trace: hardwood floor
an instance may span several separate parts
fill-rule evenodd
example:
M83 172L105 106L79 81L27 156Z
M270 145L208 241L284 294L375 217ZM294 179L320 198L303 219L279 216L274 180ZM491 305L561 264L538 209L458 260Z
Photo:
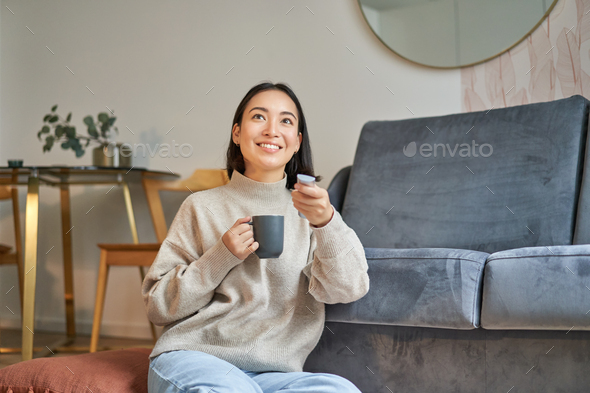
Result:
M3 348L0 357L0 369L16 363L20 362L22 358L20 352L5 353L5 348L20 348L22 335L20 330L16 329L2 329L0 333L0 347ZM149 339L137 339L110 337L100 337L99 350L111 350L132 347L138 347L153 348L153 341ZM36 352L42 349L47 350L46 346L66 337L64 333L45 332L41 331L35 331L34 344ZM84 353L88 353L88 349L83 350L81 347L88 347L90 344L90 335L78 335L71 346L77 351L60 351L52 350L55 354L50 357L72 356ZM33 358L39 357L34 354Z

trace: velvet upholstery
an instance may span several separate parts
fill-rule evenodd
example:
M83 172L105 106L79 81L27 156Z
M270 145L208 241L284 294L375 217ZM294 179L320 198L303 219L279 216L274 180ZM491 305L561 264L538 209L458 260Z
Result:
M590 244L590 138L586 138L586 144L584 153L580 154L580 159L583 164L583 169L582 176L580 180L580 188L575 229L573 244ZM589 115L585 115L586 122Z
M587 131L588 101L579 95L551 102L437 117L390 121L369 121L362 128L342 209L342 218L357 234L365 247L382 248L450 248L475 250L489 253L515 248L572 244L577 198ZM419 147L413 158L404 155L404 146L410 154L412 141L420 145L448 144L451 151L436 147L437 156L423 157ZM489 149L474 149L478 156L460 157L463 143L493 146L493 153L487 157Z
M474 393L507 392L547 393L551 392L588 393L590 385L590 334L586 331L559 331L491 330L481 329L465 330L327 322L319 342L304 364L304 371L334 373L348 378L364 393L411 393L444 392Z
M485 262L489 254L475 251L448 249L391 249L365 248L365 253L369 267L370 291L362 298L355 302L344 304L335 304L326 309L326 321L356 323L465 329L472 329L479 326L482 275Z
M561 330L590 330L590 317L587 313L590 308L590 245L565 245L567 246L535 247L508 250L491 254L485 263L484 284L484 292L482 308L482 327L489 329Z
M330 183L328 190L330 202L338 212L342 212L342 208L346 191L348 184L351 170L352 166L348 166L339 170L337 174L333 178Z
M354 161L351 168L347 185L342 175L327 189L347 224L353 228L365 246L371 280L369 294L353 303L326 305L326 329L304 365L304 371L335 373L347 377L364 392L589 392L590 336L588 329L590 293L588 248L590 243L590 158L587 137L589 101L579 95L557 101L440 117L366 123L361 132ZM473 326L441 328L443 319L466 322L465 315L457 312L464 301L451 301L451 287L457 288L456 266L466 266L463 262L451 264L448 259L403 260L404 253L444 249L488 253L481 283L480 328L474 314ZM490 143L494 153L488 157L452 157L421 157L419 147L412 158L410 142L454 145L474 141L479 144ZM423 326L425 316L437 322L429 327ZM459 293L462 300L467 288L462 279ZM377 252L388 256L384 259L373 259ZM442 269L443 263L453 269Z

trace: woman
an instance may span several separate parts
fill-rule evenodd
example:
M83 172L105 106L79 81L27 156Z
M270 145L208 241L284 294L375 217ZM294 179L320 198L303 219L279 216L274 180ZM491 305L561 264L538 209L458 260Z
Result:
M142 293L148 317L155 324L165 327L150 356L149 393L174 392L239 392L243 393L306 392L360 392L350 381L334 374L302 372L303 364L319 340L324 328L324 303L348 303L363 297L369 290L368 267L362 245L355 232L344 223L340 215L330 203L327 191L321 187L296 185L296 173L314 175L306 124L300 103L290 88L284 84L260 83L248 92L236 110L227 156L228 185L192 194L182 203L157 256L143 282ZM284 216L284 250L278 259L259 259L254 252L259 247L248 222L253 215L276 214Z

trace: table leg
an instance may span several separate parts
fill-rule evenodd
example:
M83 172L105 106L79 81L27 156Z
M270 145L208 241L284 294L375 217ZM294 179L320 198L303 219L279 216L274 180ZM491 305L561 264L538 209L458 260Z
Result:
M64 270L64 291L66 318L66 324L67 336L71 338L76 337L73 283L72 248L71 219L70 197L68 184L60 184L60 191L62 231L63 266Z
M127 183L123 182L122 183L127 214L132 235L134 243L135 245L139 243L135 220L132 205L129 189ZM156 342L157 338L155 327L150 320L150 327L154 343ZM143 283L145 276L142 266L139 266L140 275L141 283Z
M22 323L22 361L33 359L33 352L34 319L35 305L36 268L37 260L38 224L39 198L39 177L30 176L28 180L25 220L25 226L24 287L23 301L24 305Z
M122 182L127 215L133 239L134 245L139 243L137 231L136 224L133 211L129 188L127 183Z

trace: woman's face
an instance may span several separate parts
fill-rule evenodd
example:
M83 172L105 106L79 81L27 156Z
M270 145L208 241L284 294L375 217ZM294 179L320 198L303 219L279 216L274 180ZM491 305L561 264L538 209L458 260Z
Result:
M288 95L281 91L273 90L267 90L254 95L246 106L242 116L241 127L235 124L232 131L233 142L239 144L245 163L245 173L269 173L276 172L278 178L282 178L285 166L299 149L303 135L298 135L299 115L295 104Z

